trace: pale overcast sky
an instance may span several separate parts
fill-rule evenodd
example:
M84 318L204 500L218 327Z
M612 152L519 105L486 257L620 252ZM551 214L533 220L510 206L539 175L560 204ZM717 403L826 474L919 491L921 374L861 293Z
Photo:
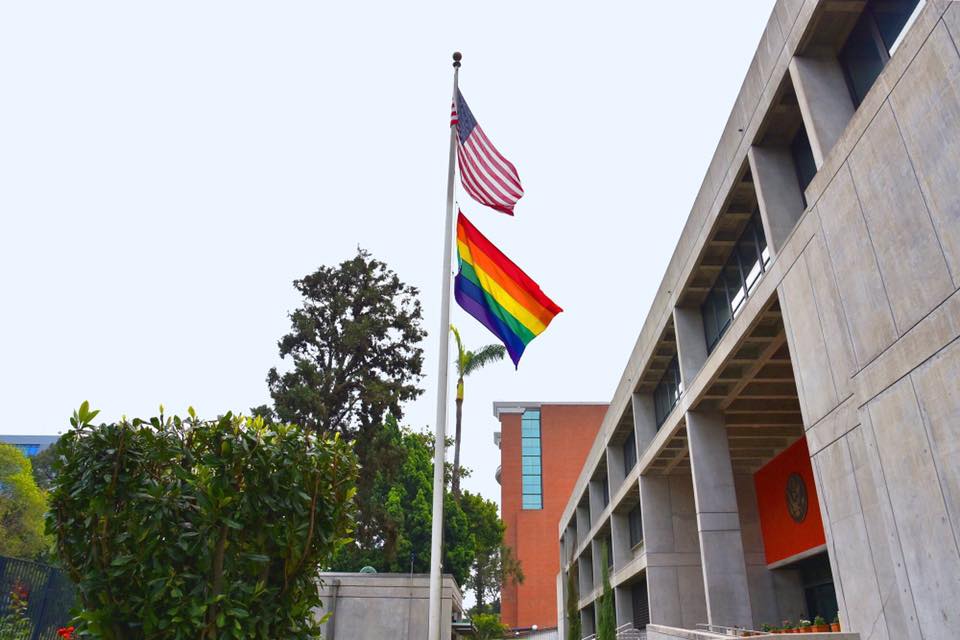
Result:
M465 213L566 311L527 350L516 373L508 362L492 366L467 382L463 458L474 473L464 486L499 501L493 400L609 401L680 233L770 13L774 0L674 2L237 2L0 2L0 301L0 394L3 410L0 433L54 433L66 429L70 411L86 398L108 418L152 415L159 403L181 413L191 404L207 417L268 402L265 372L278 362L276 341L288 328L287 313L299 304L291 280L366 248L421 290L427 330L424 397L409 406L405 421L418 429L433 425L452 50L464 51L460 87L484 130L519 170L526 192L512 220L458 194ZM471 347L492 341L487 331L455 306L452 317Z

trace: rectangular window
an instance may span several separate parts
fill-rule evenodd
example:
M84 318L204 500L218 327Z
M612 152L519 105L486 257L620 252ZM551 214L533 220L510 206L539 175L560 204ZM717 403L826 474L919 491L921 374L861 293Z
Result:
M737 316L763 274L770 259L770 255L764 235L759 213L756 211L735 244L735 247L711 288L701 308L708 353L712 351L728 327L733 318ZM660 404L655 392L655 405L660 416Z
M601 498L602 502L602 508L606 508L609 503L609 482L607 477L605 473L601 481L602 494Z
M607 559L606 557L608 568L612 569L613 565L613 558L612 543L610 538L605 539L605 544L607 555Z
M622 450L624 469L624 474L630 474L629 473L635 465L637 461L636 441L633 429L632 428L626 440L622 446Z
M543 508L542 493L541 436L540 410L525 410L521 418L521 441L522 497L522 510L538 510Z
M636 546L643 541L643 531L640 504L638 503L629 513L628 517L630 534L630 542L631 548Z
M678 356L674 355L660 381L653 391L656 424L658 428L663 424L678 401L682 391L682 385L680 377Z
M838 54L838 58L844 70L850 94L855 106L859 106L901 41L902 37L924 3L919 0L868 0L861 16Z

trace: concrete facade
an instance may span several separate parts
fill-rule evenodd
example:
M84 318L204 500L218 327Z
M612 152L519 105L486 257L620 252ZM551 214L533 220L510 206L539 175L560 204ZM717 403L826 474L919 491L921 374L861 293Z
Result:
M760 466L799 438L807 439L841 624L862 639L956 638L960 624L960 378L960 3L926 0L872 87L856 108L847 91L837 52L866 3L823 0L778 0L685 227L559 525L560 544L580 574L579 604L586 634L592 629L598 568L584 552L618 526L618 516L639 501L643 526L643 543L615 554L612 580L619 596L644 578L653 637L670 637L665 628L693 629L697 623L757 627L806 614L797 574L765 563L749 479ZM712 349L705 352L696 316L747 218L758 209L771 259ZM634 430L639 462L630 472L609 475L611 503L598 510L591 489L599 475L617 467L612 443ZM650 405L671 357L679 357L682 395L658 426ZM805 188L798 184L789 145L800 125L806 132L817 172ZM617 601L618 624L629 623L636 612Z
M318 618L330 613L330 617L321 627L324 640L421 640L427 637L427 624L429 604L429 574L410 574L323 573L319 576L323 583L319 591L324 606L316 614ZM452 577L444 574L442 589L442 619L451 622L442 628L441 640L455 640L461 636L454 631L452 622L463 620L464 614L461 592Z

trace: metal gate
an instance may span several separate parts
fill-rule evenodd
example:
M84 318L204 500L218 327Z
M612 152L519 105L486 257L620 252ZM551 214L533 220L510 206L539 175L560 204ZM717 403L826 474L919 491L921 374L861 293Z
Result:
M68 625L71 618L70 609L76 604L76 595L72 584L62 571L48 565L0 556L0 618L12 614L15 589L27 598L26 615L30 623L30 640L58 640L56 632L60 628Z

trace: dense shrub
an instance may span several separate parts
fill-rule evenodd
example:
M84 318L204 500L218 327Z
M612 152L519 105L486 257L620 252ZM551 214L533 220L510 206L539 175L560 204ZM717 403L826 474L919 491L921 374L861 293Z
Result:
M72 429L57 444L56 476L47 526L56 536L59 559L77 585L83 609L77 623L79 636L108 639L309 638L319 635L312 609L319 605L316 576L350 533L357 462L349 445L337 437L324 439L293 425L273 424L228 414L215 421L199 421L191 408L189 418L159 417L92 426L95 415L85 402L71 420Z

